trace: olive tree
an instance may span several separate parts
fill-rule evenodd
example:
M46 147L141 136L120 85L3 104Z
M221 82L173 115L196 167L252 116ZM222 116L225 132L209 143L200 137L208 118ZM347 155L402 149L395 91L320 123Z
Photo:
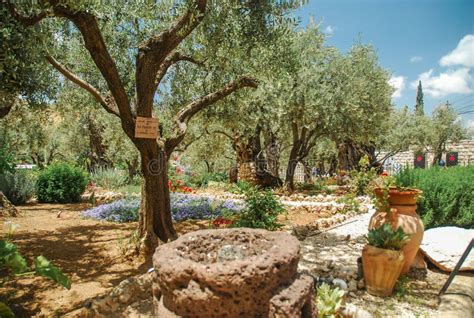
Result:
M198 57L205 59L209 51L200 42L200 32L211 30L229 22L228 13L240 14L242 22L259 20L272 23L272 14L279 14L289 6L293 6L296 1L281 2L263 1L258 5L253 3L227 2L201 0L169 2L124 3L120 5L109 5L86 1L71 1L45 0L28 7L6 1L11 17L27 28L26 34L38 32L38 26L49 35L49 47L45 50L46 58L50 65L66 78L88 92L106 112L116 117L125 133L140 153L141 171L143 177L140 219L140 234L143 240L145 254L151 255L159 239L166 242L177 237L172 221L167 171L168 157L185 137L190 120L198 113L240 89L247 87L255 88L258 84L253 78L236 73L231 73L218 83L203 90L202 95L195 94L185 101L181 100L168 131L156 139L135 138L136 117L152 117L157 96L157 90L173 68L183 62L208 65L213 61L199 61ZM74 64L74 58L69 56L67 66L58 60L67 53L53 48L61 41L66 44L73 40L80 45L81 55L77 56L79 66ZM100 74L100 84L89 80L88 68L81 70L82 63L88 56L96 74ZM241 33L246 34L253 32L252 23L241 28ZM233 19L230 23L238 23Z

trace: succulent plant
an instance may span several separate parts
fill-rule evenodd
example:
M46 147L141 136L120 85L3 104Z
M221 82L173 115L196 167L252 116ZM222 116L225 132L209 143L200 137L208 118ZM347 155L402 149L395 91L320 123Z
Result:
M318 316L323 317L343 317L339 312L342 305L343 299L345 292L336 287L332 288L327 284L323 284L317 288L317 302Z
M368 243L370 245L378 248L394 250L400 250L407 242L410 236L404 232L402 228L400 227L394 230L390 224L387 223L375 229L370 230L367 237Z

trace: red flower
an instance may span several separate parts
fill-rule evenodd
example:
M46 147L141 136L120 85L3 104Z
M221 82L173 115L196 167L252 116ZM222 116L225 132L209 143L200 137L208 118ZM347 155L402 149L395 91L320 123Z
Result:
M384 170L381 174L382 178L383 177L389 176L389 173L388 172Z
M233 223L232 220L229 220L222 217L218 217L212 222L215 227L219 227L221 225L229 225Z

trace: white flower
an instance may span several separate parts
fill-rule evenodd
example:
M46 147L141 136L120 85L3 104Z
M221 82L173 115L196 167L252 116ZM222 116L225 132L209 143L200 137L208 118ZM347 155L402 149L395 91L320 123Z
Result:
M4 228L8 234L8 236L14 235L13 234L20 226L20 225L15 223L11 221L8 221L4 222Z

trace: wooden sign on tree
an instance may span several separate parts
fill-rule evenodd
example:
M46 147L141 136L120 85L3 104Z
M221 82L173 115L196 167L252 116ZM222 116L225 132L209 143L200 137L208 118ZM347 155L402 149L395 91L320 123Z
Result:
M154 139L158 138L158 125L159 127L158 118L138 117L136 118L135 133L135 138Z

